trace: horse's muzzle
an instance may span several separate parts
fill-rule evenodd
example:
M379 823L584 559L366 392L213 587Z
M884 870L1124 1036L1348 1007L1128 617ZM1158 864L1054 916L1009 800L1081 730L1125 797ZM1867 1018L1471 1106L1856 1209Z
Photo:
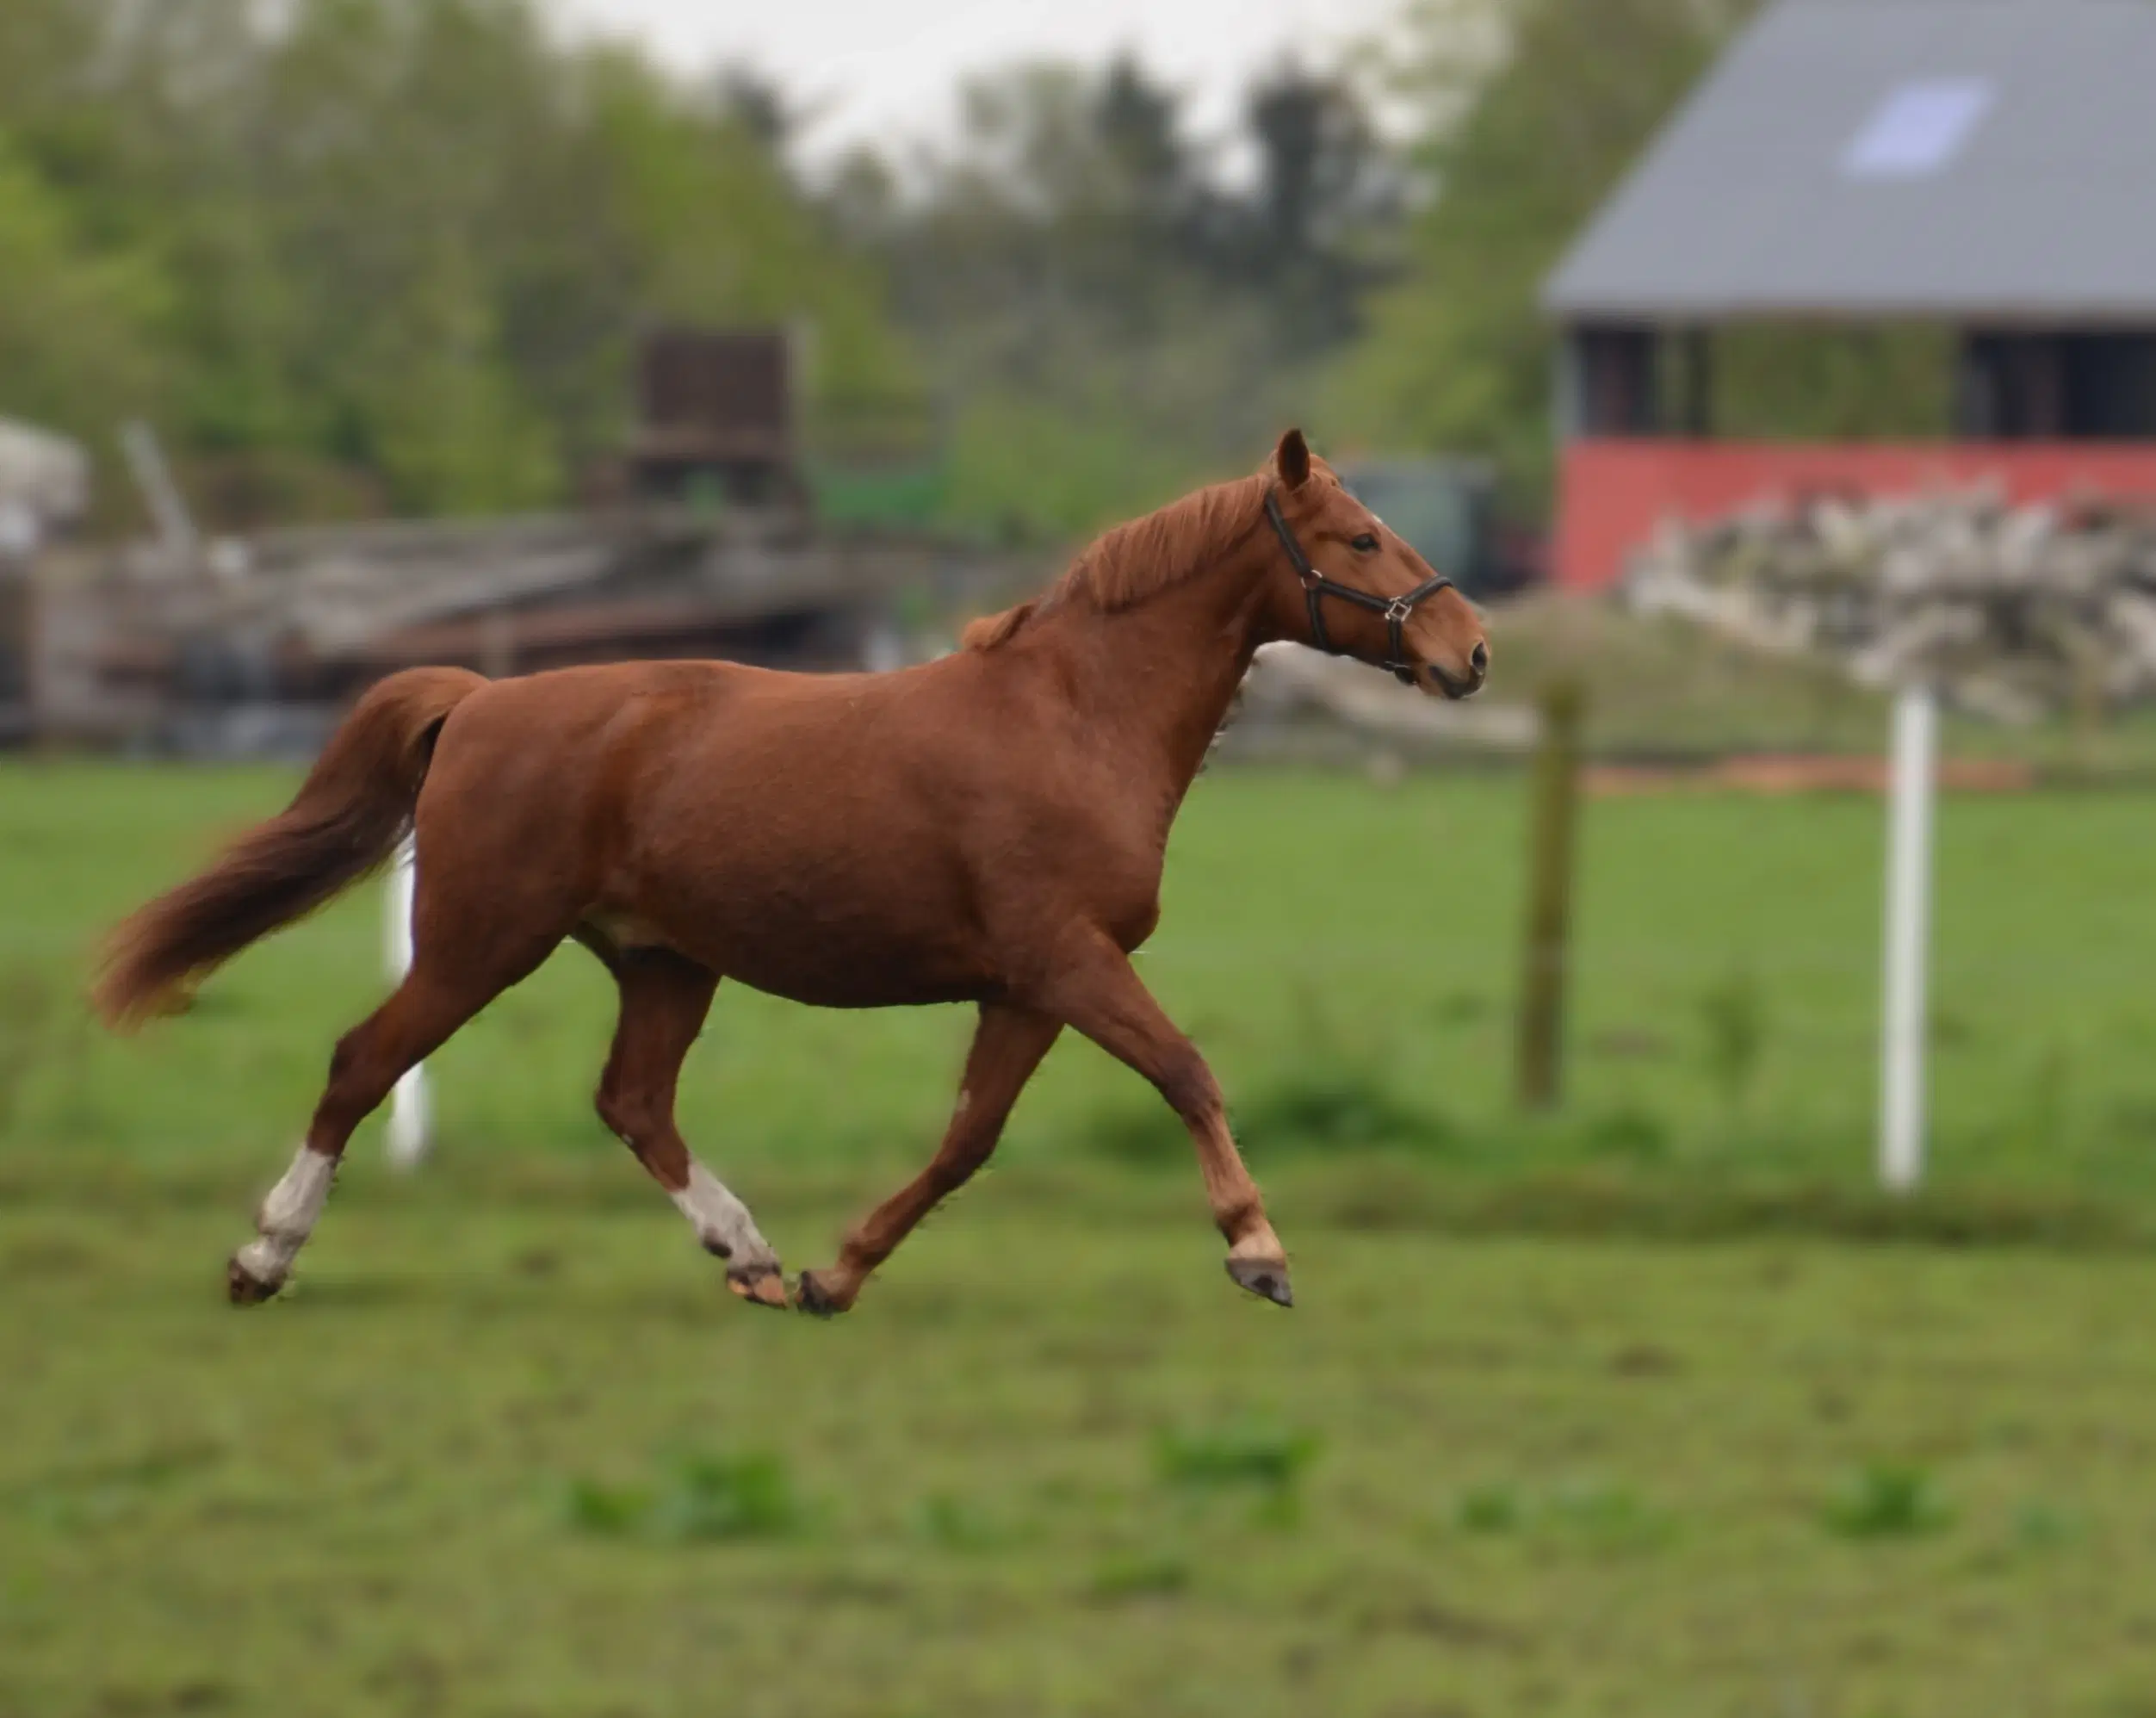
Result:
M1485 654L1472 673L1465 678L1453 676L1434 663L1425 664L1422 672L1428 685L1437 690L1448 700L1457 701L1471 697L1482 689L1487 679L1487 657Z

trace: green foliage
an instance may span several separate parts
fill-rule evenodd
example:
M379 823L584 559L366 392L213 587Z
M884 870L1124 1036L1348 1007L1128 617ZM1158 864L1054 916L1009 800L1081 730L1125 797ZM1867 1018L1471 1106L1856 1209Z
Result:
M625 429L634 338L652 323L784 325L804 336L803 431L842 513L940 518L1023 537L1075 536L1256 460L1284 418L1298 414L1317 362L1353 332L1391 214L1396 178L1348 81L1282 65L1255 80L1242 122L1259 162L1255 183L1225 187L1184 121L1180 96L1127 58L1100 70L1032 65L988 75L963 92L965 129L954 148L899 170L865 154L818 186L789 171L790 96L737 73L706 89L674 83L625 47L570 43L546 27L540 0L333 0L278 9L233 0L153 9L124 0L9 0L0 49L0 408L77 429L102 444L117 417L145 415L166 436L199 508L216 523L375 511L481 512L558 503ZM864 448L948 479L880 490L833 475Z
M1403 1098L1390 1081L1346 1059L1328 1057L1320 1045L1305 1045L1306 1063L1234 1103L1233 1120L1247 1154L1261 1166L1304 1155L1334 1156L1348 1151L1383 1150L1438 1157L1453 1153L1460 1141L1445 1118ZM1089 1119L1083 1136L1089 1149L1112 1161L1149 1167L1180 1167L1190 1155L1187 1137L1172 1113L1156 1105L1140 1107L1123 1105L1104 1109Z
M696 1454L681 1459L657 1484L623 1485L579 1476L563 1492L563 1514L566 1523L577 1532L604 1537L650 1537L679 1543L787 1538L804 1529L808 1516L784 1459L773 1454L755 1452L726 1456Z
M951 516L1003 536L1071 537L1164 501L1195 483L1252 468L1285 423L1305 412L1318 363L1354 331L1372 270L1367 255L1390 225L1391 172L1356 90L1348 79L1288 65L1266 72L1250 87L1240 129L1258 158L1255 183L1230 188L1211 171L1176 92L1128 58L1099 69L1024 63L972 80L961 93L963 127L953 145L916 163L909 194L900 198L887 165L858 161L832 200L835 217L885 264L901 315L917 337L950 407Z
M1480 1535L1502 1535L1516 1531L1526 1523L1530 1510L1517 1487L1506 1483L1490 1483L1471 1487L1459 1494L1453 1509L1453 1522L1465 1532Z
M1186 1560L1169 1554L1141 1552L1120 1554L1104 1560L1094 1571L1091 1585L1094 1597L1106 1600L1172 1596L1184 1591L1192 1583L1192 1572Z
M652 1506L651 1494L643 1488L616 1485L587 1478L578 1478L571 1481L563 1493L562 1508L566 1525L580 1533L611 1537L629 1536L642 1529Z
M1948 1525L1953 1518L1935 1476L1923 1466L1903 1463L1874 1463L1849 1477L1824 1510L1822 1518L1830 1529L1842 1536L1860 1540L1904 1538L1933 1532Z
M1953 333L1940 325L1837 327L1739 326L1718 331L1712 341L1713 378L1711 409L1715 433L1732 437L1833 440L1873 437L1937 438L1951 431Z
M1628 1106L1595 1116L1584 1124L1581 1143L1590 1157L1643 1163L1652 1163L1666 1156L1670 1144L1668 1126L1654 1115Z
M848 254L739 112L670 81L623 48L567 46L543 25L535 0L338 0L293 8L274 28L245 0L152 10L119 0L10 0L4 38L26 59L0 78L0 407L104 437L116 415L140 412L165 430L203 506L214 518L389 505L409 512L483 512L558 503L587 460L617 445L630 401L630 347L639 326L658 320L795 326L805 332L809 401L919 392L873 267Z
M1710 1077L1727 1105L1734 1109L1748 1098L1756 1081L1768 1031L1763 991L1754 972L1739 969L1702 994L1699 1006L1706 1038L1706 1064Z
M684 1541L781 1538L802 1530L808 1514L796 1491L785 1461L773 1453L757 1452L730 1457L696 1456L680 1461L667 1486L659 1496L654 1513L654 1523L663 1536Z
M1673 1519L1625 1483L1589 1480L1560 1485L1552 1491L1547 1503L1548 1518L1559 1533L1584 1546L1602 1551L1636 1551L1651 1549L1668 1542L1676 1529Z
M1466 1535L1502 1536L1533 1533L1547 1540L1603 1552L1642 1551L1664 1545L1674 1536L1676 1523L1669 1513L1647 1501L1628 1484L1602 1480L1572 1480L1538 1492L1507 1481L1487 1482L1465 1489L1453 1501L1451 1523Z
M1302 1479L1322 1450L1322 1441L1315 1435L1290 1430L1270 1421L1246 1416L1209 1427L1164 1432L1155 1442L1155 1468L1163 1484L1197 1498L1242 1496L1251 1500L1253 1524L1280 1529L1292 1528L1302 1519Z
M86 435L102 435L154 388L157 373L153 328L165 304L167 284L152 261L136 251L98 243L81 228L65 196L9 137L4 111L0 109L0 412L39 420Z
M1270 1143L1275 1154L1307 1147L1319 1151L1386 1146L1440 1154L1455 1142L1452 1128L1440 1118L1403 1100L1387 1083L1344 1067L1329 1070L1320 1067L1308 1074L1290 1076L1260 1092L1248 1106L1238 1106L1238 1120L1254 1139Z
M1009 1544L1015 1536L982 1506L963 1497L946 1492L933 1494L921 1501L915 1519L920 1535L927 1542L947 1552L976 1553L994 1550Z
M1132 422L1121 402L1130 397L1123 387L1097 385L1077 396L1067 392L1034 399L988 383L960 409L953 430L947 508L951 518L1008 539L1078 538L1124 515L1162 505L1202 479L1206 468L1167 434L1155 434L1143 420Z
M2050 1553L2061 1551L2080 1543L2088 1535L2089 1523L2079 1511L2045 1500L2034 1500L2023 1505L2015 1515L2012 1531L2014 1545L2024 1553Z
M1205 1491L1246 1486L1273 1493L1292 1490L1318 1454L1322 1445L1317 1437L1259 1419L1240 1418L1219 1425L1196 1430L1164 1431L1155 1445L1156 1466L1162 1479L1171 1485Z

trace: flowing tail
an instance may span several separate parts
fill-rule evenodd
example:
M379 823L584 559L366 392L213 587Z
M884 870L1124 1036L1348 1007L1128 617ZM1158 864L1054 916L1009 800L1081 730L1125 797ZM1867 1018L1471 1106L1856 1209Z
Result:
M440 667L408 670L389 677L371 688L331 739L288 809L236 840L209 869L142 908L112 933L91 997L108 1026L128 1030L153 1015L181 1010L196 985L226 959L271 932L314 910L388 859L408 828L440 728L455 705L487 681L466 669Z

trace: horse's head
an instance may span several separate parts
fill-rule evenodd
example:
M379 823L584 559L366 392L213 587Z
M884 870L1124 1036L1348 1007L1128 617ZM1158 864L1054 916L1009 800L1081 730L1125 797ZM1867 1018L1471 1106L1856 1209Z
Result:
M1273 592L1281 636L1389 667L1424 692L1462 698L1479 690L1487 678L1490 654L1482 623L1473 606L1344 487L1330 468L1311 454L1299 429L1283 436L1270 466L1270 507L1274 513L1261 537L1279 571Z

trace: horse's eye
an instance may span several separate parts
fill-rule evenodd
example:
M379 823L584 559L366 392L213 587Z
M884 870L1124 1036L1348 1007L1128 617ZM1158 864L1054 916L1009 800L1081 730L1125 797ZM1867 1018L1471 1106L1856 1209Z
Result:
M1374 534L1364 533L1352 539L1351 547L1361 553L1373 553L1379 546L1378 539Z

